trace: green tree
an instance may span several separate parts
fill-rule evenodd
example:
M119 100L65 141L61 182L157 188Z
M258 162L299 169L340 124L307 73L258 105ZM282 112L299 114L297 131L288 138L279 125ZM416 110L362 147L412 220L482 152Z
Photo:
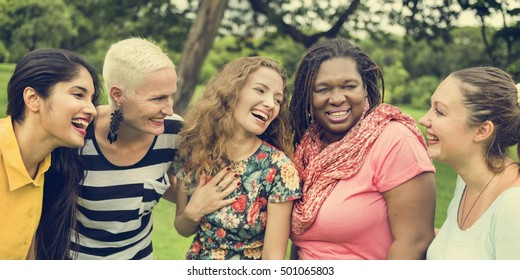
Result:
M442 75L447 68L431 59L440 58L447 49L437 48L451 42L455 21L462 11L474 11L482 20L484 32L476 46L484 46L487 55L497 66L516 71L520 68L519 25L519 9L511 9L507 1L459 0L426 1L414 0L374 0L369 7L367 2L358 0L344 1L247 0L200 1L186 1L187 5L179 9L179 2L168 0L115 0L111 1L97 0L50 0L46 1L30 0L0 0L0 39L10 54L7 58L15 62L20 55L31 49L48 46L68 48L86 54L89 58L94 57L95 64L99 67L108 46L115 41L131 36L151 38L168 51L178 64L179 86L175 111L182 113L192 96L203 65L215 38L223 36L237 36L236 48L246 48L268 46L268 41L256 46L252 37L267 36L275 43L277 38L288 39L306 48L320 39L341 36L354 41L359 31L373 37L394 23L406 29L405 37L411 42L421 39L428 39L423 44L428 51L417 51L415 47L403 47L404 56L403 65L412 78L427 75ZM499 14L516 20L496 30L487 27L485 19L494 14ZM403 92L397 85L388 92L397 98ZM424 67L410 62L412 50ZM395 79L401 78L406 73L401 70ZM393 66L400 70L399 64L385 64L385 66ZM200 27L188 36L191 27Z
M459 17L463 7L464 1L447 0L435 1L405 0L401 1L383 0L376 1L375 5L367 6L365 2L354 0L349 2L317 1L308 2L287 0L230 0L227 10L227 14L222 21L216 21L211 24L221 25L221 30L243 38L240 42L246 47L249 41L247 38L261 34L273 33L286 36L306 47L323 38L335 37L339 35L354 40L355 36L353 31L363 31L370 35L377 33L385 27L381 21L391 24L398 24L406 29L406 37L412 40L422 39L431 40L441 38L444 43L450 42L455 20ZM190 76L180 81L178 99L191 99L194 89L194 83L190 81L191 87L183 84L188 83L190 79L198 80L199 72L191 72ZM403 91L397 85L390 91L397 96ZM176 104L174 109L178 112L183 112L184 104ZM197 61L202 63L205 58L198 57ZM442 73L442 69L437 69L436 73ZM206 1L202 0L198 4L202 4ZM494 9L490 14L498 12ZM402 70L399 74L406 75ZM433 51L429 54L439 54ZM476 9L476 7L471 7L467 9ZM213 43L207 40L208 45Z
M503 66L513 59L517 60L519 48L518 47L520 36L520 8L511 8L511 1L506 0L502 1L490 0L478 0L474 1L462 0L457 0L463 10L469 11L473 11L480 21L480 26L482 41L485 47L486 53L492 64ZM516 19L510 26L507 21L503 20L502 26L495 32L488 32L488 27L486 21L495 14L501 15L504 20L507 15ZM502 44L506 52L496 51L496 49L501 47Z
M410 79L415 79L424 76L430 76L443 77L456 70L467 67L481 65L493 65L503 67L503 65L498 65L493 63L486 54L485 46L481 42L480 32L478 27L462 27L451 30L450 35L453 39L447 42L441 39L425 40L421 40L405 43L403 54L404 52L403 64L410 74ZM488 32L493 32L490 28Z
M358 44L362 50L366 51L381 67L383 71L384 81L385 85L384 100L386 103L397 104L407 104L411 102L411 96L406 90L406 85L410 75L404 67L402 63L404 57L403 48L403 39L399 36L382 32L372 32L371 36L359 42Z
M39 48L60 46L61 42L78 35L78 29L72 24L73 13L69 6L67 6L63 0L49 0L45 1L33 0L18 1L14 0L5 0L0 2L0 25L2 28L0 31L0 38L3 42L9 51L11 60L15 61L29 51Z
M407 90L412 99L411 102L412 107L419 109L429 108L431 95L433 94L440 82L439 78L432 76L422 76L417 79L413 80L409 82Z

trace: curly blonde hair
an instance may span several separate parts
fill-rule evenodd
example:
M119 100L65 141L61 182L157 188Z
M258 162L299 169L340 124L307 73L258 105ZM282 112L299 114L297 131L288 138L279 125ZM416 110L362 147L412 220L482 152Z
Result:
M180 133L179 160L185 164L184 168L185 175L183 179L184 183L198 181L203 173L212 176L229 164L230 160L225 146L233 136L238 126L233 114L237 105L239 93L246 83L249 76L262 67L266 67L275 71L283 78L283 92L286 97L280 106L280 112L277 118L273 120L266 131L258 137L289 155L292 154L291 134L288 128L287 79L284 69L274 60L263 57L243 57L229 63L219 70L209 81L204 90L201 98L197 105L189 110L185 118L185 125Z

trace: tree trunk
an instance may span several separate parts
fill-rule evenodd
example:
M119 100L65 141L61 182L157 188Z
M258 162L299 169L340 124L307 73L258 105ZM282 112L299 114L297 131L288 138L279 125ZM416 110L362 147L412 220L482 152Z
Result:
M183 116L186 111L194 93L198 80L201 68L208 53L211 48L215 38L229 0L220 0L216 1L210 0L201 0L198 10L197 16L190 29L187 40L184 45L178 72L178 90L174 100L174 112L179 115Z

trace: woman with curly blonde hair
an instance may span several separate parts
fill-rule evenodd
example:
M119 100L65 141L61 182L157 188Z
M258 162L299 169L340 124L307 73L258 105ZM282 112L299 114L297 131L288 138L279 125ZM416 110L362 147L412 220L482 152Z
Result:
M286 75L282 67L275 61L264 57L244 57L231 62L222 68L209 82L198 105L190 110L185 119L186 126L181 131L178 164L183 166L177 174L180 185L177 191L177 207L175 226L182 236L196 235L186 256L187 259L284 259L290 228L290 218L293 202L300 197L299 181L296 170L287 154L291 154L291 136L287 126Z

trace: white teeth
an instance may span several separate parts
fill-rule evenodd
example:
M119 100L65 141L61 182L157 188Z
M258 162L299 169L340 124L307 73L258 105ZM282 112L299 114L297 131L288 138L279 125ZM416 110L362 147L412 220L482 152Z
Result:
M251 113L255 116L263 120L264 121L266 121L268 119L268 115L267 115L260 111L255 110L254 109Z
M164 119L160 118L150 118L151 121L158 122L160 122Z
M89 124L89 122L85 120L81 119L74 119L70 122L74 125L79 128L86 129Z
M439 141L439 139L435 136L429 135L427 136L428 140L435 141Z

